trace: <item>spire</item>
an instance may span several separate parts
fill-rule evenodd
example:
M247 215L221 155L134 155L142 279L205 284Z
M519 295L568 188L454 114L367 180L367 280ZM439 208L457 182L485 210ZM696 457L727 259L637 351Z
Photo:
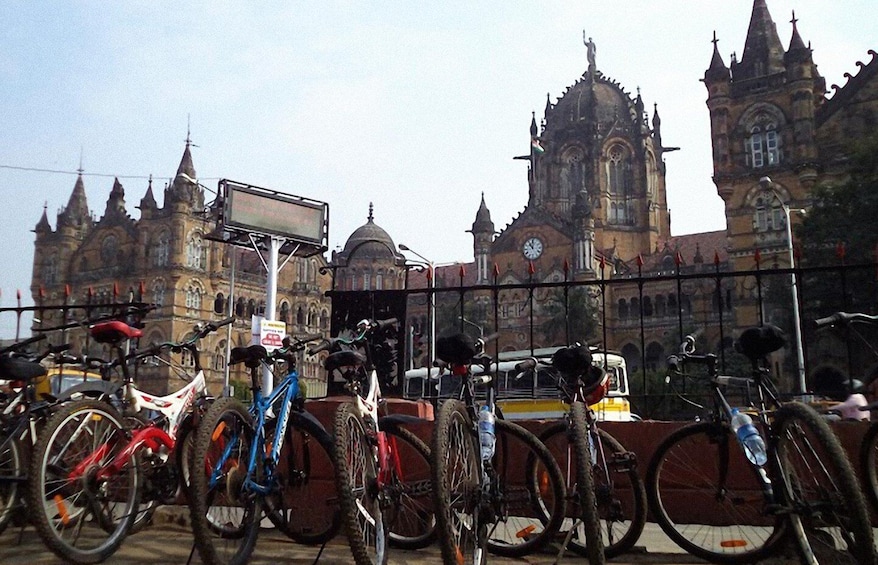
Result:
M768 10L765 0L754 0L753 8L744 49L740 62L732 71L735 80L749 79L771 75L783 71L783 59L784 51L777 32L776 26Z
M484 194L482 191L481 202L474 222L472 225L471 232L475 234L478 233L488 233L493 234L495 229L494 224L491 219L490 212L486 205Z
M654 103L654 111L652 123L653 127L653 135L656 142L657 146L661 147L661 119L658 112L657 107L657 103Z
M550 93L547 92L547 98L546 105L544 111L544 118L547 116L552 107L550 97Z
M179 166L177 170L176 177L180 177L182 173L193 179L197 178L192 159L190 149L191 141L187 132L186 144L183 155Z
M61 227L62 225L76 227L80 227L86 224L90 221L90 214L87 202L82 173L83 171L80 165L79 173L73 190L66 206L58 215L58 226Z
M116 177L106 204L106 208L104 216L105 218L122 217L127 216L125 208L124 189L119 180L118 177Z
M374 219L373 212L374 207L372 202L369 203L367 222L370 223L374 223Z
M532 137L536 137L538 133L537 125L535 119L535 112L532 112L532 121L530 127L530 133Z
M39 221L34 230L37 234L44 233L51 233L52 229L47 216L47 204L44 203L43 213Z
M718 40L716 36L716 31L714 31L712 40L713 46L713 53L709 68L705 71L704 82L711 82L728 80L730 76L729 70L726 66L718 49Z
M143 198L141 199L139 207L142 211L145 210L153 210L157 208L157 204L153 194L152 183L153 182L152 175L150 175L148 183L148 187L146 192Z
M811 49L806 45L798 31L797 24L798 20L795 16L795 11L793 11L791 22L793 26L792 36L789 44L789 48L787 52L784 56L784 61L788 64L794 62L803 63L807 63L811 62Z

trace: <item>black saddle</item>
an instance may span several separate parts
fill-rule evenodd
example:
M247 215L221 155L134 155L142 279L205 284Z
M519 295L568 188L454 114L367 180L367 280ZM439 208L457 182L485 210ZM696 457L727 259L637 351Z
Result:
M769 325L764 326L749 328L742 333L735 344L735 349L744 355L753 363L765 357L769 354L779 350L785 346L787 342L785 334L778 326Z
M455 335L439 338L436 343L436 357L447 363L454 365L458 365L470 363L476 355L476 351L469 338L463 334L455 334Z
M268 353L264 346L256 344L245 347L236 347L231 350L229 364L232 365L243 362L247 368L254 368L259 366L261 361L268 357Z
M47 374L47 370L39 363L22 359L10 357L2 357L0 360L0 378L10 380L28 381Z

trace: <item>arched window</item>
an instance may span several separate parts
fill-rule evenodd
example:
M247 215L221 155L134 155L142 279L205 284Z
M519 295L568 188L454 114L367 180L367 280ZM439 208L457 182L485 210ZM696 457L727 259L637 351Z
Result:
M675 293L670 293L667 298L667 307L669 315L676 316L679 312L677 301L677 297Z
M765 198L758 196L755 202L755 211L753 219L753 227L755 231L760 232L786 230L786 217L781 204L775 197Z
M202 303L202 296L203 292L199 285L193 282L188 285L186 289L186 296L185 301L187 313L199 315L200 314Z
M154 244L152 256L153 265L159 267L168 265L170 247L170 237L168 232L162 232L157 237Z
M165 298L165 284L164 280L160 279L156 279L153 283L151 288L152 296L152 302L159 306L163 306Z
M375 282L375 286L376 290L382 290L383 288L383 274L379 272L379 273L376 274Z
M758 108L745 113L742 118L743 126L746 132L744 143L746 166L753 168L760 168L768 166L774 166L780 163L783 157L780 136L778 135L779 125L783 119L782 114L775 108L764 105Z
M226 362L226 340L221 340L217 345L214 351L213 361L212 366L214 370L221 371L225 370Z
M58 281L58 262L57 255L53 254L45 259L42 278L45 285L55 285Z
M643 313L645 317L652 316L654 312L651 298L648 295L643 298Z
M328 329L329 327L329 316L327 310L326 311L325 309L321 311L320 324L320 328L324 330Z
M305 314L303 308L300 306L297 307L296 319L296 323L299 325L303 325L305 322Z
M244 297L239 297L236 302L235 311L235 315L238 317L242 317L245 315L246 307L246 303Z
M628 162L626 152L622 145L616 144L609 149L607 156L607 183L608 189L611 195L622 195L627 193L627 176Z
M279 313L279 320L285 323L289 323L289 319L290 311L289 303L287 301L283 301L280 306Z
M248 318L252 317L256 312L256 303L254 299L249 299L247 303L247 307L246 309Z
M623 321L628 319L629 315L628 304L625 299L620 299L618 302L618 313L619 319Z
M371 279L371 275L370 271L366 270L368 271L364 271L362 276L363 286L362 285L363 290L371 290L371 283L370 285Z
M661 317L666 316L666 311L665 298L662 294L655 297L655 310L656 316Z
M109 235L102 240L100 255L102 261L105 266L115 265L118 257L118 243L117 238L113 235Z
M191 235L188 241L186 250L187 266L191 268L202 270L206 268L206 248L203 240L201 234L196 232Z

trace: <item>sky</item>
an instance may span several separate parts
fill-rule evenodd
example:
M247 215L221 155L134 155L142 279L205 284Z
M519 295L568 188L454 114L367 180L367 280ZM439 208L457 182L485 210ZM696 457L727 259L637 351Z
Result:
M393 1L129 2L11 0L0 4L0 86L3 97L0 125L0 231L6 244L0 250L0 307L15 306L17 289L29 306L35 228L45 205L53 229L82 167L89 207L100 218L116 175L124 186L129 215L135 218L150 174L160 206L164 183L175 174L189 133L198 181L213 190L221 177L329 203L329 249L342 248L348 236L366 221L372 202L375 221L395 239L436 263L473 260L471 227L483 193L497 230L504 228L527 205L527 162L511 159L529 152L531 112L541 119L548 95L553 102L588 68L582 33L594 39L597 68L635 96L639 87L649 114L657 103L664 145L682 148L666 155L666 181L673 235L725 229L723 205L713 185L710 134L703 75L711 59L713 33L727 65L733 52L742 53L752 6L751 0L635 0L612 2L507 0L420 2ZM869 61L868 49L878 49L878 26L872 0L846 0L830 12L821 0L767 0L783 45L788 46L794 9L802 38L812 44L814 60L828 85L845 83L844 73L857 73L856 61ZM0 338L15 334L14 315L0 315Z

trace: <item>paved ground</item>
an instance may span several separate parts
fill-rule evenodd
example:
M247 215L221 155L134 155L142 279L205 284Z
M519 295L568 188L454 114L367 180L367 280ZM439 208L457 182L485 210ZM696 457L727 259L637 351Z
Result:
M105 562L110 565L202 564L197 554L191 555L193 548L192 535L186 526L176 523L173 514L157 515L155 525L128 538L116 554ZM352 563L352 557L344 539L338 536L323 549L299 545L271 530L265 530L261 533L251 564L279 564L303 565L310 564L337 565ZM704 563L704 561L685 554L667 538L655 524L648 524L634 552L611 561L617 565L649 564L660 565L679 565ZM51 565L63 563L46 549L32 528L23 529L11 527L0 536L0 565ZM390 565L433 565L442 563L438 547L433 546L419 551L396 550L391 554ZM557 556L554 551L521 559L506 559L490 556L488 560L491 565L549 565L556 563ZM586 559L568 553L559 563L587 563ZM795 562L774 560L774 564Z

